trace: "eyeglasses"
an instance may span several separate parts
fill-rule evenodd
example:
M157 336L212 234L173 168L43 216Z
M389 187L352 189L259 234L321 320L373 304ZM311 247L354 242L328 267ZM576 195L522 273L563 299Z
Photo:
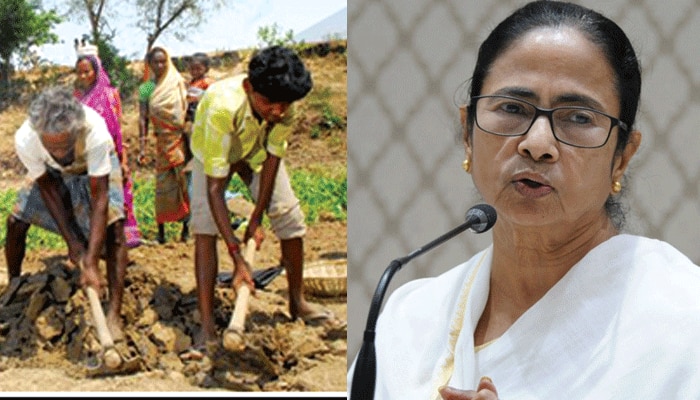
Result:
M491 134L502 136L520 136L526 134L539 116L544 115L548 118L553 134L558 141L575 147L586 148L598 148L606 144L613 127L617 126L626 131L628 130L627 124L614 117L590 108L573 106L544 109L517 98L506 96L476 96L472 98L470 107L475 118L476 125L482 130Z

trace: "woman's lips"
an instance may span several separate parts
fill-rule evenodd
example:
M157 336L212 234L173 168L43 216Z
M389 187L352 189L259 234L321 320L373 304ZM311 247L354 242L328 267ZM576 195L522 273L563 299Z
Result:
M524 197L534 199L545 196L551 193L554 189L549 185L548 185L546 180L541 177L531 176L516 176L512 183L516 191Z

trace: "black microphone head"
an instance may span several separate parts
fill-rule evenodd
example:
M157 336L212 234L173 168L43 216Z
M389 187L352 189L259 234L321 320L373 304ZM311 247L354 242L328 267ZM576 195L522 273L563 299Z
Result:
M476 233L482 233L487 231L493 227L497 219L497 214L495 209L491 206L487 204L478 204L469 209L465 218L468 221L473 220L470 230Z

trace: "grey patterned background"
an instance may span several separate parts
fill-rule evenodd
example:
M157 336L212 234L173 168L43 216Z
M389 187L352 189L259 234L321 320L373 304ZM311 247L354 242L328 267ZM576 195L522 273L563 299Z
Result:
M473 70L477 47L491 29L524 1L506 0L348 0L349 49L348 76L349 143L348 148L348 233L349 303L348 365L359 350L372 296L381 275L392 259L406 255L461 223L468 208L480 201L469 176L462 171L463 148L458 136L458 113L454 98ZM643 141L629 172L626 202L631 207L626 231L668 241L700 265L700 130L700 0L607 0L576 1L599 11L620 24L634 44L643 66L642 102L637 127L643 134ZM395 275L387 294L408 280L440 274L489 244L490 234L477 235L466 232L408 264Z

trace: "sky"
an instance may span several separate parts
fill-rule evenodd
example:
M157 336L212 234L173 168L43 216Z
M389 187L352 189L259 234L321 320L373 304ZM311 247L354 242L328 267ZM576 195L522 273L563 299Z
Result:
M212 13L194 30L188 34L186 40L180 41L167 30L159 37L157 43L167 48L172 56L188 55L198 51L208 52L226 50L234 50L258 46L257 28L277 24L283 34L291 29L296 34L347 7L347 0L225 0L226 5ZM41 57L53 63L63 65L73 65L76 58L72 40L90 33L90 26L86 16L79 20L73 18L56 26L54 30L63 43L42 46L40 50ZM135 25L135 10L131 7L127 8L119 6L120 15L108 23L117 33L113 42L123 56L134 59L142 58L146 45L146 34ZM63 0L43 0L44 8L55 7L61 14L65 9ZM124 3L120 0L109 0L118 4Z

